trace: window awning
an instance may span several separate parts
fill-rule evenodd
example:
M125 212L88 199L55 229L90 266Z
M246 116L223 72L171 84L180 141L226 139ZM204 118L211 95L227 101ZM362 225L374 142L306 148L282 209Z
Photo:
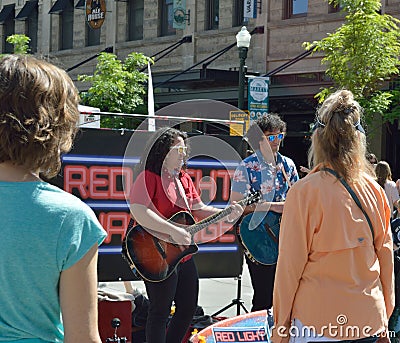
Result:
M11 4L9 5L5 5L0 12L0 24L4 24L7 20L12 19L14 19L15 11L15 4Z
M75 6L76 9L85 9L86 5L86 1L84 0L78 0L78 1Z
M70 0L57 0L51 8L49 12L49 14L59 14L72 5Z
M24 6L15 18L17 20L25 20L31 16L32 12L38 5L38 0L35 0L31 1L27 1Z

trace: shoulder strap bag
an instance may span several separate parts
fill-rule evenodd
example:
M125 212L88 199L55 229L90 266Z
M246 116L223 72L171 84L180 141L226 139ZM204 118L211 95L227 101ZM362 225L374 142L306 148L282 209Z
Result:
M360 201L355 193L345 180L337 174L337 172L329 168L323 168L322 170L330 173L333 175L340 181L350 194L354 200L357 205L363 213L366 218L370 228L372 235L372 236L374 242L374 232L373 228L372 223L368 215L362 206Z

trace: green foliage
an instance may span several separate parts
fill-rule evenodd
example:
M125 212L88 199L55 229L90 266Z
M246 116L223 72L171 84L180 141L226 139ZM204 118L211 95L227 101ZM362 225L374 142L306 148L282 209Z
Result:
M306 49L315 52L321 52L325 54L322 63L327 65L326 72L334 82L335 86L321 91L316 96L321 103L336 88L345 88L351 90L354 94L356 99L364 106L367 122L370 122L374 114L380 114L385 121L394 119L386 113L395 99L389 91L382 91L383 82L388 80L399 73L400 37L399 20L387 14L378 14L381 6L380 0L329 0L330 3L336 4L340 3L342 12L346 13L344 24L333 33L319 41L307 42L303 44Z
M385 113L383 117L385 121L389 122L393 124L395 120L400 118L400 90L392 90L390 92L392 96L391 106L390 107L389 111Z
M8 36L6 39L7 42L13 45L14 45L14 53L17 54L27 54L29 51L29 43L31 39L27 36L23 34L15 34Z
M147 81L148 75L140 71L151 59L140 53L132 53L127 56L124 62L118 59L115 54L102 52L99 56L95 71L93 75L78 75L78 81L87 82L92 85L87 92L80 93L83 104L100 108L102 112L130 113L134 113L138 106L144 104L143 96L146 92L145 82ZM102 127L125 128L135 128L140 121L122 117L114 117L116 118L102 116L101 123Z

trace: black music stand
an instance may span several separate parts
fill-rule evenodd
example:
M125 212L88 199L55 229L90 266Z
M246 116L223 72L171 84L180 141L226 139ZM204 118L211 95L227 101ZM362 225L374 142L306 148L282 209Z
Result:
M246 307L245 308L244 302L241 298L241 282L242 284L241 274L234 278L238 281L237 284L237 294L236 298L232 300L230 304L227 305L221 309L216 312L212 314L212 317L217 316L221 313L225 311L233 306L236 306L237 312L236 310L236 315L240 315L240 313L241 307L246 313L250 313L249 312Z

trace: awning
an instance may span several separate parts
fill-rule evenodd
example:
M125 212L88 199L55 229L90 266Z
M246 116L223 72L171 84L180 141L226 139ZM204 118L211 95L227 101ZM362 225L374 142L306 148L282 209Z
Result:
M0 12L0 24L4 24L7 20L12 19L14 19L15 11L15 4L11 4L9 5L5 5Z
M30 17L35 8L37 9L38 4L38 0L34 0L32 1L27 1L24 6L15 18L17 20L25 20Z
M51 8L49 12L49 14L59 14L65 10L67 8L71 6L71 0L57 0Z
M75 6L76 9L85 9L86 5L86 1L84 0L78 0L78 1Z

